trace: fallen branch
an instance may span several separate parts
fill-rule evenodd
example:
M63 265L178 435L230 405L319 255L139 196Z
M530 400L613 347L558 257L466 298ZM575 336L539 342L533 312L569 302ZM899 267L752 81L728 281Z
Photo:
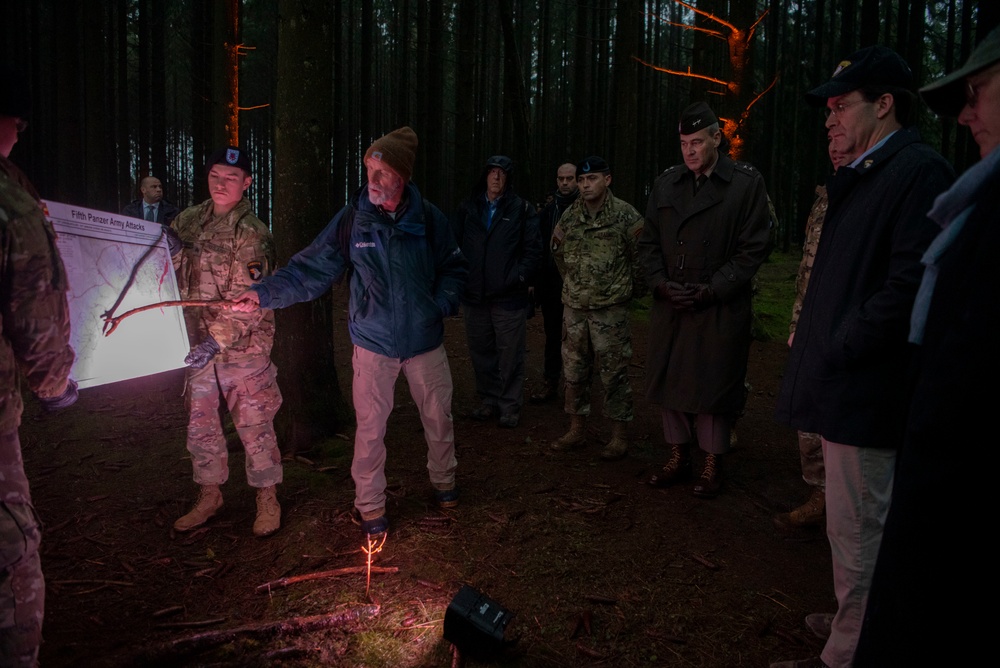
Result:
M349 575L364 574L369 570L364 566L358 566L354 567L348 567L281 578L256 586L257 592L265 592L273 589L282 588L300 582L344 576ZM370 568L372 573L384 573L389 574L398 572L398 567L382 567L374 566Z
M105 321L103 328L106 337L111 335L115 330L122 320L132 315L153 309L178 306L183 307L199 307L203 306L233 304L231 300L169 300L146 305L132 309L118 316L111 316L109 311L102 316Z
M135 582L108 580L56 580L49 583L54 586L75 585L96 585L119 586L135 586Z
M217 625L226 621L226 618L215 618L211 619L176 622L166 622L155 625L154 628L164 630L171 629L200 628Z
M245 636L252 636L256 638L294 635L341 627L354 622L366 620L379 615L380 609L379 605L362 605L336 613L303 617L299 617L232 628L207 631L156 645L142 651L136 658L135 665L161 662L165 659L201 652L216 646L231 642Z

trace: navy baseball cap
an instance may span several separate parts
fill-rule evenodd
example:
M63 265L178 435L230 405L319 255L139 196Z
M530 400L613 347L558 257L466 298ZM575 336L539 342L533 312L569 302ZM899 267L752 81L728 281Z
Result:
M878 85L914 90L914 78L909 66L896 52L886 47L878 45L862 49L839 62L829 81L807 92L804 97L811 106L825 107L828 99L840 96L869 85Z

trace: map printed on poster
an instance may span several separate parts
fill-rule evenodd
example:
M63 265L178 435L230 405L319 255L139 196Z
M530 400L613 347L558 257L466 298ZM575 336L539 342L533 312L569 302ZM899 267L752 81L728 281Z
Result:
M144 260L114 315L120 315L133 308L163 301L179 299L178 288L166 241L158 223L55 202L43 202L45 211L57 234L57 244L69 278L68 298L71 321L71 342L77 356L70 375L82 389L180 368L189 346L182 310L179 306L153 309L127 317L109 337L104 336L102 315L115 304L136 264L151 245L157 246Z

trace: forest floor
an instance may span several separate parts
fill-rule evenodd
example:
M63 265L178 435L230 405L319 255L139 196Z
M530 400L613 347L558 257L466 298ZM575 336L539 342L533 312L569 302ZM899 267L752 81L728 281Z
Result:
M794 431L773 420L773 405L786 355L784 342L754 343L747 377L752 387L735 449L725 460L725 488L714 501L693 498L690 483L666 490L653 490L644 483L667 459L656 410L642 399L642 378L649 327L639 316L633 324L635 354L630 374L637 399L628 459L607 464L596 457L611 428L601 416L589 419L589 448L557 455L547 448L569 425L559 402L526 405L519 428L508 430L464 418L477 404L462 322L449 318L446 339L455 385L454 405L461 505L445 512L435 507L426 475L424 445L417 411L402 377L387 434L390 532L374 564L399 571L373 574L367 598L364 573L259 589L277 578L365 565L360 529L351 522L350 431L287 460L279 497L283 510L283 529L265 540L253 537L254 495L244 482L242 451L232 452L224 507L216 518L191 534L173 534L171 523L189 508L196 494L185 446L182 371L85 390L76 406L50 418L29 403L20 435L36 507L46 525L42 547L47 594L43 667L152 665L436 667L452 665L451 645L442 638L445 609L462 584L469 584L515 614L506 636L520 638L501 666L766 666L769 661L817 655L822 645L801 623L806 613L834 610L829 551L822 529L789 536L776 531L770 517L800 503L809 493L801 479ZM352 610L358 619L338 628L250 632L201 652L180 641L195 634ZM337 367L341 386L349 398L350 354L343 304L338 304ZM537 381L542 352L541 318L529 320L528 382ZM595 380L595 416L600 416L601 385Z

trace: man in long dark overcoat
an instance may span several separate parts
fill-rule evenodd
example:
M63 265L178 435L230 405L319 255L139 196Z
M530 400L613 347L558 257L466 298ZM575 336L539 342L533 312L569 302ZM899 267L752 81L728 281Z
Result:
M718 118L706 103L694 103L682 113L679 129L684 164L669 168L656 179L649 200L639 248L648 283L654 294L647 362L647 399L661 407L665 440L673 449L666 467L648 482L658 488L691 478L690 445L697 433L698 444L706 453L704 472L694 487L694 495L709 499L717 495L721 485L719 456L729 451L731 424L744 406L746 395L744 383L749 350L751 321L751 280L769 251L769 214L763 178L753 166L733 160L718 150L722 139Z

